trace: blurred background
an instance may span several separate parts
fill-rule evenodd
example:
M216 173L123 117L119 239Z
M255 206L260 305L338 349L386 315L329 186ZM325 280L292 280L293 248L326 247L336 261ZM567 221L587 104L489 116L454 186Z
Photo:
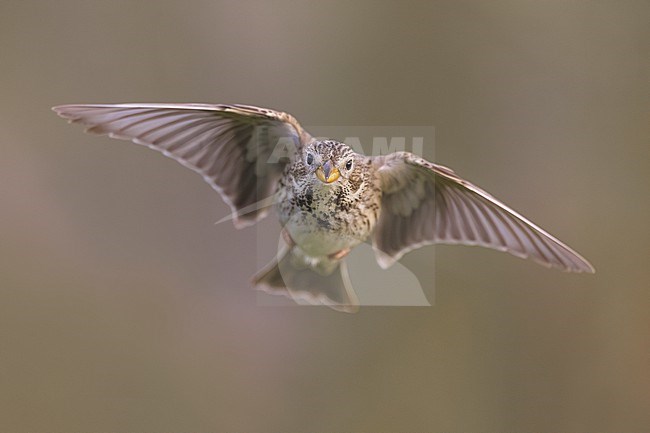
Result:
M639 432L650 426L650 212L649 80L650 4L645 1L350 2L144 1L0 1L0 206L0 431L185 432L397 432L546 432L569 431ZM229 209L200 177L159 154L129 143L85 135L80 127L68 125L49 110L52 105L85 102L182 102L247 103L290 111L305 125L433 125L436 131L436 159L494 194L582 253L598 269L595 275L564 274L498 252L468 247L435 247L435 304L431 307L391 308L369 307L352 316L322 308L260 307L247 279L256 271L256 230L215 224ZM411 252L402 263L429 276L434 247ZM262 227L277 231L277 222L270 218Z

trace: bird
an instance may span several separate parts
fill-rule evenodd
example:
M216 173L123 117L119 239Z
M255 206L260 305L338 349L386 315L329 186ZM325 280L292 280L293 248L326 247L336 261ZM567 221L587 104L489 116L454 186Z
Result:
M326 305L338 311L354 312L359 310L359 300L351 284L345 258L352 249L363 243L371 243L379 267L386 269L411 250L434 243L473 245L499 250L564 271L594 273L594 267L578 253L482 189L459 176L451 169L405 151L373 156L362 155L342 141L312 137L290 113L243 104L207 104L123 103L119 104L77 104L56 106L52 108L63 119L84 125L86 132L131 141L158 151L200 174L230 207L233 223L238 229L254 224L275 208L281 228L281 242L276 256L251 279L255 287L266 292L286 296L301 304Z

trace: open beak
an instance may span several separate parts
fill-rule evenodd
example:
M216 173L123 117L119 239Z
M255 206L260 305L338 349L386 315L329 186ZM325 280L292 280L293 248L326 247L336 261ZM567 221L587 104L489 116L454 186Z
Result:
M316 175L321 182L327 183L331 183L335 181L340 177L340 173L337 167L333 167L332 163L328 159L325 164L319 167L316 171Z

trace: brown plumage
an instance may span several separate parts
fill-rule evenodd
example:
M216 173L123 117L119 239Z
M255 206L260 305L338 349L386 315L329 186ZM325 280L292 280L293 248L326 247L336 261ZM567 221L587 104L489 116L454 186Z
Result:
M328 305L338 310L355 311L359 302L350 284L344 260L349 250L370 238L380 265L385 269L410 250L432 243L451 243L483 246L530 258L544 265L574 272L594 272L593 266L573 250L481 189L457 176L452 170L406 152L374 157L359 155L342 142L313 139L290 114L246 105L166 104L104 104L100 105L67 105L54 107L56 113L72 122L86 124L86 131L133 141L159 151L197 172L219 193L230 207L237 228L254 223L275 204L286 242L274 260L254 277L254 283L261 289L290 296L298 302Z

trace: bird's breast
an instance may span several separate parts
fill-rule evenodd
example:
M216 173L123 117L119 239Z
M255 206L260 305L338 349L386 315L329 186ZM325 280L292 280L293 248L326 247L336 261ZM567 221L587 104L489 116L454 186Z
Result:
M278 204L278 209L281 222L295 243L306 253L315 257L330 255L355 246L364 241L370 233L376 220L376 215L369 211L367 204L358 200L351 200L342 188L314 188L307 186L299 190L294 189L284 192Z

